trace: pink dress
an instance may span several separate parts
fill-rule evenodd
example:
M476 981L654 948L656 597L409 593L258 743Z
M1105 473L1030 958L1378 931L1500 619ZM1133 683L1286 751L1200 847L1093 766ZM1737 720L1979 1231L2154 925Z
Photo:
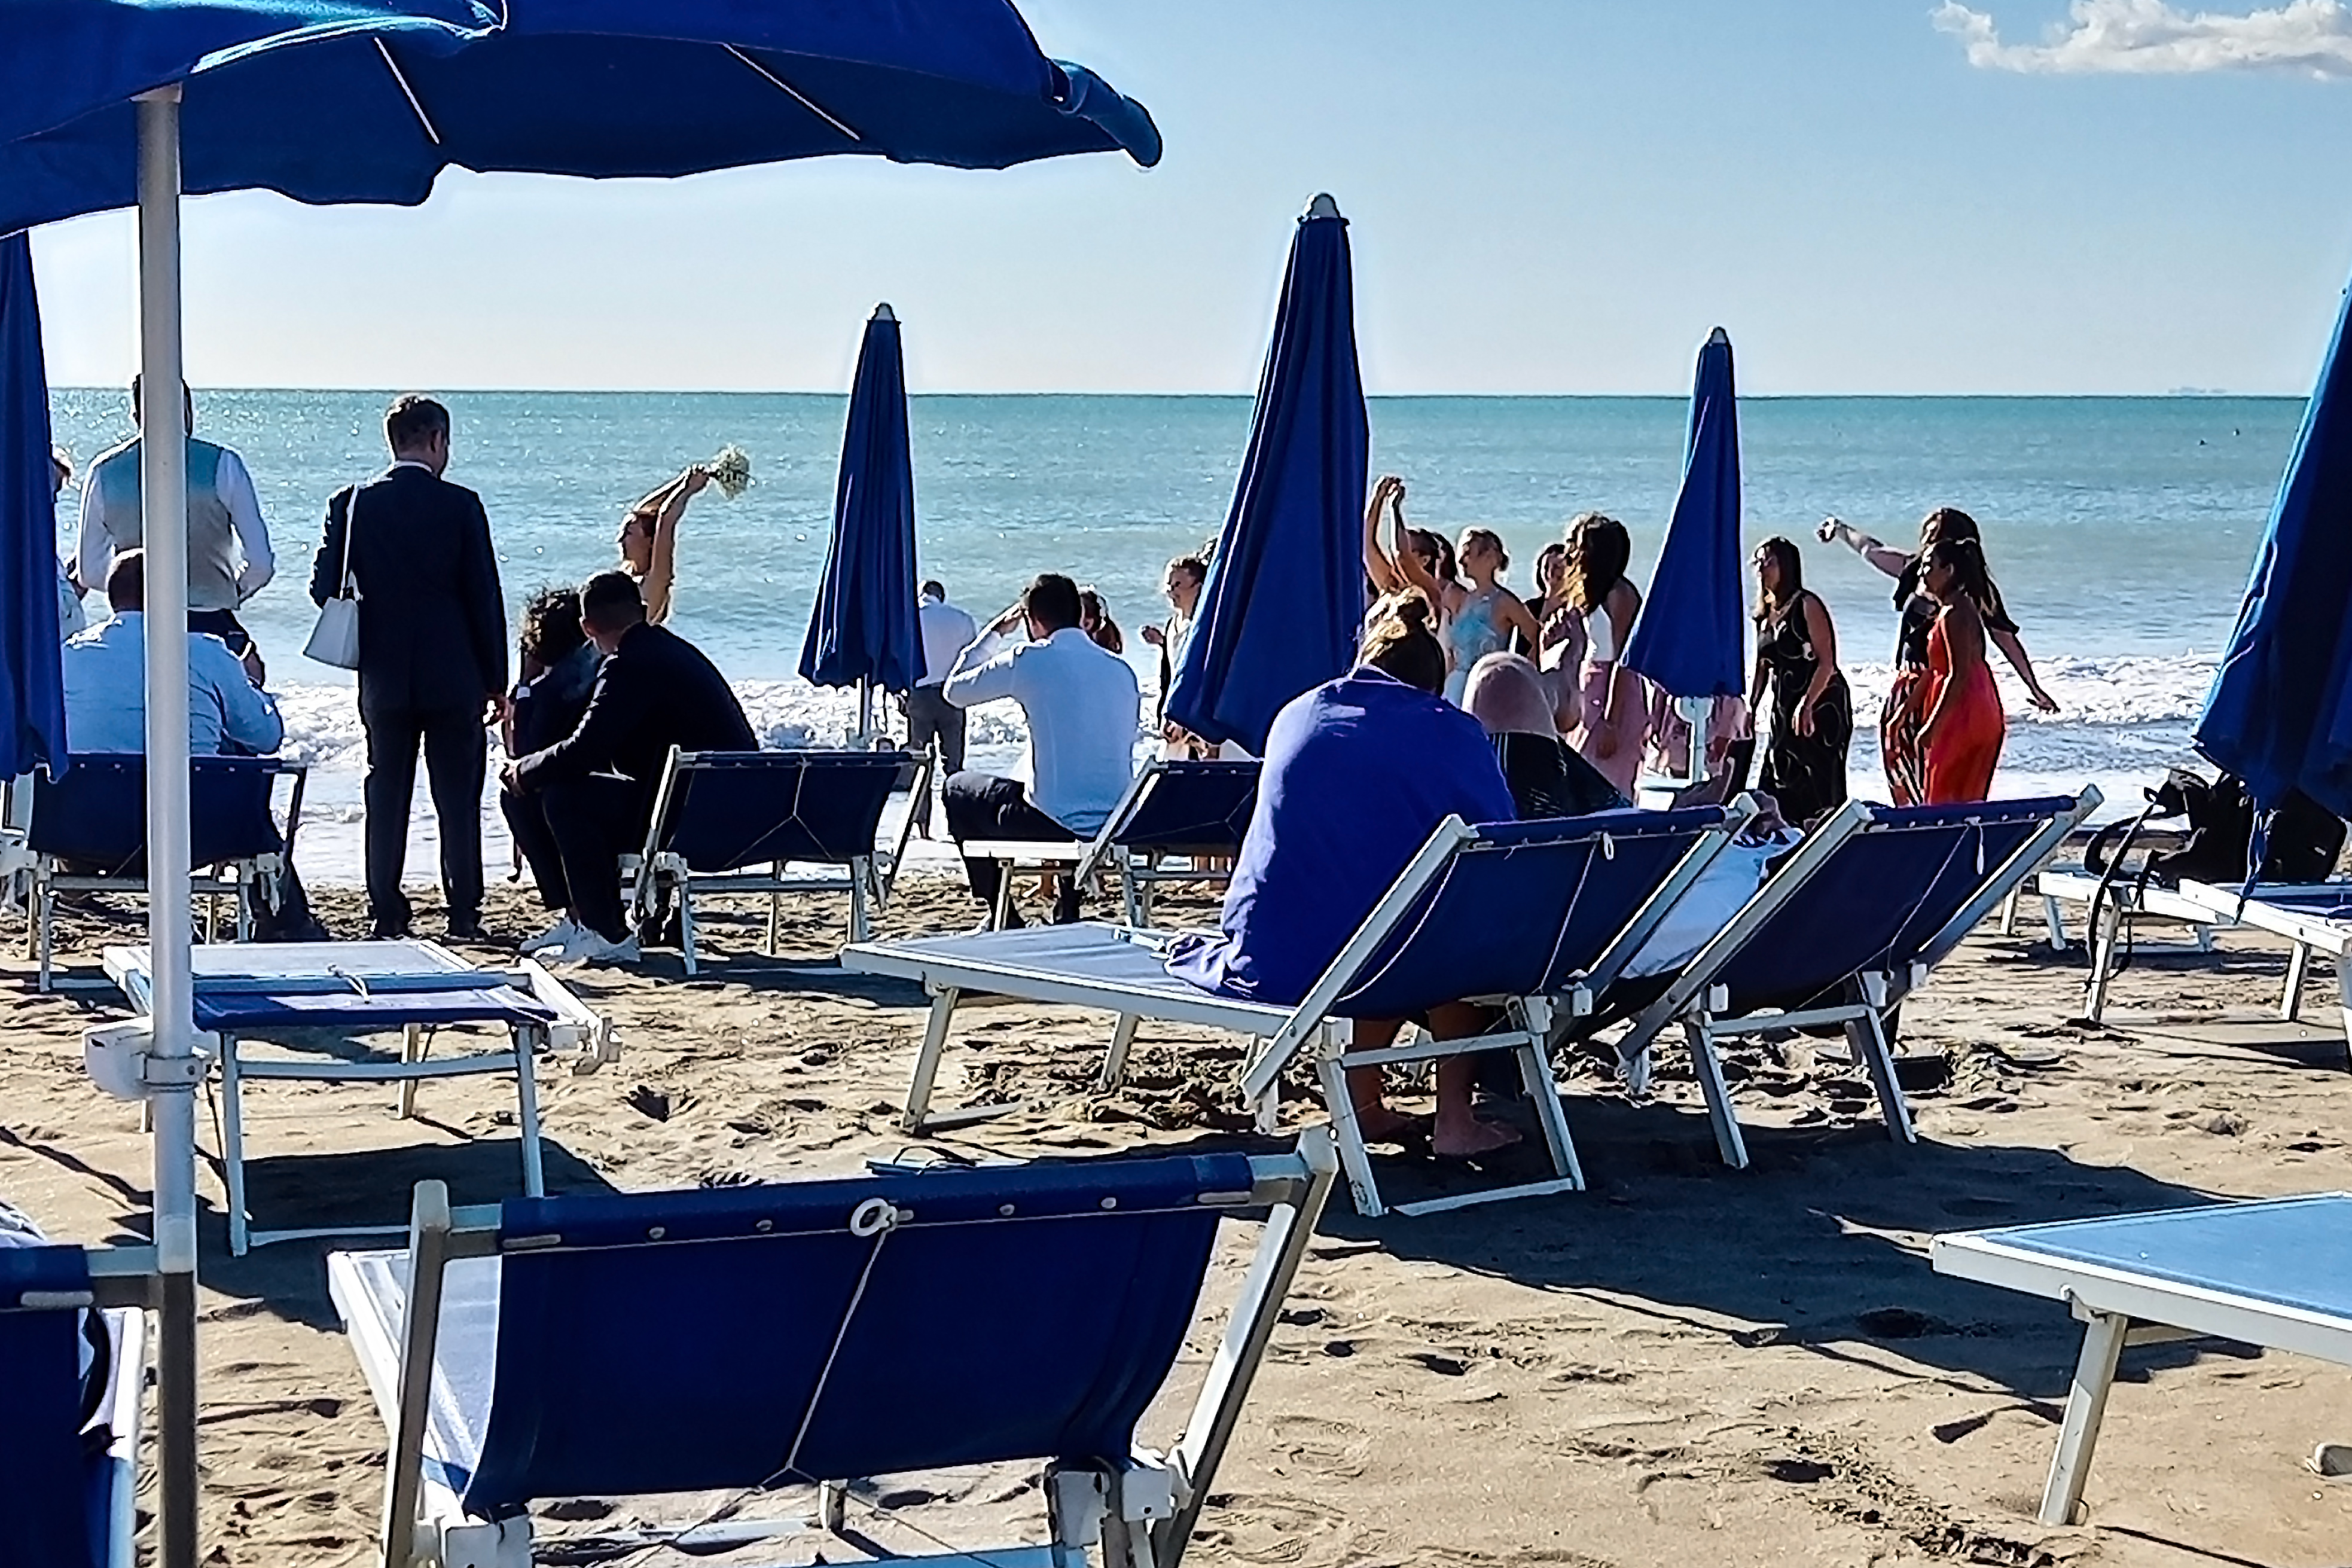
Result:
M1580 679L1583 722L1573 741L1578 752L1629 799L1633 799L1649 730L1648 706L1641 677L1617 664L1619 638L1607 610L1600 608L1585 616L1587 641ZM1613 721L1606 724L1616 739L1611 755L1601 755L1600 741L1613 690L1615 703Z

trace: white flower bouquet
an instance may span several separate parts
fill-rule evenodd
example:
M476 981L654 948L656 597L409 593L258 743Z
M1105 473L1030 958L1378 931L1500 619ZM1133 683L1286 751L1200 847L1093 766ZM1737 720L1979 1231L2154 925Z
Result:
M748 454L739 446L730 443L704 466L724 497L730 500L737 499L752 482L752 470Z

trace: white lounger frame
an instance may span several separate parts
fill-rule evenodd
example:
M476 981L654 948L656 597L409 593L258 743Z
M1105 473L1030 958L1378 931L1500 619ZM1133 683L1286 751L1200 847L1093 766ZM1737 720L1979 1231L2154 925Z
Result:
M2101 803L2098 790L2087 786L2076 802L2029 838L1927 943L1920 959L1899 971L1866 973L1853 976L1861 999L1794 1011L1766 1011L1727 1018L1729 997L1714 979L1784 904L1801 895L1803 887L1852 836L1869 830L1870 808L1852 800L1818 824L1741 911L1690 960L1664 994L1643 1009L1618 1047L1629 1090L1638 1100L1649 1089L1649 1053L1666 1026L1679 1023L1705 1100L1719 1152L1727 1165L1743 1170L1751 1163L1715 1045L1722 1037L1832 1024L1842 1025L1854 1059L1866 1069L1890 1137L1908 1145L1918 1138L1897 1078L1885 1024L1886 1015L1926 982L1930 973Z
M325 1082L392 1082L397 1085L396 1115L404 1121L415 1117L417 1086L422 1079L511 1073L515 1078L519 1140L525 1193L544 1196L544 1174L536 1079L537 1057L560 1052L573 1057L573 1073L584 1075L618 1058L617 1039L609 1025L533 959L519 958L503 968L509 983L556 1014L551 1023L512 1025L504 1048L478 1049L434 1059L429 1055L433 1027L405 1026L398 1060L348 1061L331 1058L248 1058L239 1047L247 1038L265 1038L269 1030L248 1036L199 1032L199 1054L220 1071L220 1133L232 1256L243 1257L252 1247L289 1240L367 1234L398 1234L401 1225L257 1230L253 1226L247 1204L242 1100L246 1079ZM147 1005L143 948L110 947L104 951L107 973L143 1016ZM425 961L416 973L475 973L477 967L436 943L409 942ZM387 975L368 977L381 984Z
M680 768L698 763L701 753L685 753L673 745L661 775L643 851L621 856L619 866L634 928L643 930L654 919L666 895L675 897L684 971L689 976L698 972L694 899L725 896L767 896L769 913L763 952L774 957L780 949L782 896L788 893L845 893L849 900L849 942L867 941L873 919L886 910L906 857L918 810L928 802L935 763L930 751L912 754L916 770L908 789L910 806L891 847L852 858L846 866L817 866L793 872L794 862L773 862L764 871L751 868L719 873L694 873L680 854L656 847L668 822Z
M1106 1568L1178 1568L1334 1180L1338 1164L1328 1131L1310 1128L1292 1153L1252 1157L1253 1188L1232 1195L1234 1205L1267 1208L1254 1258L1180 1438L1166 1454L1142 1449L1097 1468L1049 1467L1044 1484L1055 1545L885 1561L920 1563L929 1568L1079 1568L1094 1560ZM452 1259L495 1257L500 1245L497 1206L451 1209L443 1183L418 1184L409 1228L407 1309L401 1322L388 1321L347 1254L329 1255L329 1287L388 1432L383 1568L512 1568L530 1563L529 1517L492 1524L469 1518L444 1478L422 1463L446 1266ZM847 1477L824 1485L814 1518L751 1526L725 1538L730 1542L814 1528L843 1531Z
M148 1311L161 1307L161 1278L153 1247L85 1247L90 1279L89 1291L26 1296L26 1307L45 1310L95 1310L101 1312L111 1344L110 1380L97 1415L111 1434L107 1451L110 1494L103 1568L136 1568L137 1490L147 1376Z
M2086 911L2085 952L2091 972L2085 983L2083 1018L2101 1024L2124 942L2145 923L2188 925L2196 951L2206 952L2213 950L2215 930L2233 924L2158 883L2139 884L2137 878L2118 873L2099 898L2102 878L2084 870L2044 870L2034 881L2043 900L2046 921L2053 947L2064 952L2070 945L2062 913L2062 905L2077 905Z
M1138 812L1150 783L1166 771L1165 760L1155 760L1138 773L1092 840L1045 841L971 840L959 847L964 858L995 862L1001 870L998 894L991 911L991 929L1003 929L1009 924L1013 878L1020 871L1049 872L1075 877L1082 887L1093 886L1107 869L1115 868L1119 876L1127 925L1139 929L1151 926L1153 892L1160 884L1186 882L1223 885L1230 881L1230 870L1163 865L1156 855L1138 856L1113 841Z
M2055 1527L2075 1523L2121 1351L2126 1347L2211 1336L2352 1365L2352 1322L2266 1301L2000 1244L1981 1235L1962 1234L1932 1238L1929 1258L1935 1271L2063 1301L2086 1328L2039 1515L2040 1523Z
M2278 1016L2284 1022L2300 1022L2305 984L2313 955L2325 953L2336 965L2340 1014L2347 1042L2347 1066L2352 1066L2352 971L2347 971L2347 955L2352 949L2352 922L2311 915L2266 899L2267 887L2258 884L2242 897L2240 890L2184 879L2177 896L2206 911L2218 922L2231 922L2284 939L2290 942L2290 955ZM2311 884L2275 889L2276 892L2308 891ZM2352 884L2334 884L2341 888L2348 903L2352 903Z
M1140 1020L1195 1024L1251 1037L1239 1085L1262 1132L1276 1127L1280 1076L1301 1051L1311 1053L1319 1087L1338 1132L1340 1157L1358 1213L1371 1218L1386 1212L1345 1079L1350 1068L1429 1061L1485 1050L1511 1050L1535 1107L1555 1172L1550 1179L1397 1205L1398 1213L1417 1215L1507 1198L1580 1190L1586 1184L1551 1073L1549 1051L1594 1012L1601 994L1635 955L1677 900L1754 815L1756 803L1745 795L1733 803L1723 824L1706 833L1582 982L1558 996L1465 997L1505 1009L1501 1028L1474 1038L1439 1041L1424 1034L1378 1050L1355 1050L1350 1023L1328 1012L1458 850L1478 838L1475 829L1454 816L1441 824L1298 1005L1294 1009L1233 999L1190 988L1182 995L1147 991L994 961L983 952L968 957L887 943L851 946L841 955L844 969L919 981L934 998L900 1125L917 1134L987 1119L1021 1108L1014 1101L933 1115L929 1107L956 1005L966 992L1100 1009L1118 1016L1096 1087L1106 1094L1118 1086ZM1055 929L1164 951L1173 934L1087 924Z

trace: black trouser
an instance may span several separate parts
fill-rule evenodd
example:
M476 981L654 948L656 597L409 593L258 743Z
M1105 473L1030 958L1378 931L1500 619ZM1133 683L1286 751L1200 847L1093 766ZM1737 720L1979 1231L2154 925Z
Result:
M1036 842L1072 842L1076 836L1030 803L1024 784L1015 780L969 771L954 773L943 786L944 806L950 835L959 845L971 840L1002 840ZM1003 872L998 862L965 858L971 889L984 906L993 910ZM1055 908L1055 921L1067 924L1076 919L1080 900L1075 877L1066 877ZM1007 923L1020 923L1016 911Z
M434 710L363 709L362 714L366 737L367 772L364 784L366 879L371 922L379 933L406 932L413 914L402 884L418 752L422 748L438 830L440 881L452 926L469 927L478 919L483 895L480 807L488 746L479 708Z
M210 635L219 637L233 654L242 658L251 645L251 639L234 611L226 609L191 609L188 615L188 627L192 633Z
M919 754L934 739L943 775L952 775L964 769L967 721L967 711L947 701L940 686L918 687L908 694L907 707L909 728L908 750Z
M612 774L592 774L583 779L554 782L535 793L558 857L572 913L579 923L614 942L628 935L628 923L620 889L618 861L621 855L643 849L654 802L649 786Z
M499 804L515 846L530 871L542 904L548 909L562 910L571 908L568 884L559 849L546 818L543 801L539 795L518 795L501 789Z

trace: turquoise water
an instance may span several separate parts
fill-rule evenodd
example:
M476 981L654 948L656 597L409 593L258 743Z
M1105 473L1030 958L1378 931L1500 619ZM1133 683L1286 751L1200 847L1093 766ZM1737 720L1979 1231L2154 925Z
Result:
M1848 554L1812 543L1811 530L1828 512L1891 541L1912 537L1925 510L1950 503L1977 515L2007 599L2064 713L2028 721L2015 682L2004 686L2014 721L2003 788L2101 780L2112 794L2186 758L2186 734L2225 638L2302 411L2299 399L1748 399L1740 409L1748 532L1804 540L1810 583L1829 601L1864 704L1882 685L1895 626L1885 582ZM575 581L609 563L623 506L684 465L735 442L752 454L756 484L732 503L707 491L682 528L676 628L704 646L743 687L756 721L779 740L839 725L843 704L791 679L826 541L845 399L826 395L448 394L457 428L451 477L485 496L510 603L542 583ZM1129 633L1161 615L1156 586L1166 558L1201 545L1222 523L1250 425L1247 397L919 396L911 405L921 568L984 617L1038 570L1063 570L1099 587ZM1534 553L1577 510L1601 509L1630 524L1644 576L1677 481L1686 405L1678 398L1378 398L1372 405L1376 470L1405 475L1412 521L1432 528L1494 527L1507 539L1522 588ZM298 658L312 616L304 590L325 499L338 487L381 467L382 392L242 391L200 395L198 430L241 449L258 485L280 556L279 576L247 609L287 696L294 749L318 764L322 805L355 796L357 726L340 675ZM57 436L82 460L129 432L119 392L66 389L55 395ZM1018 731L992 719L981 738L1002 752ZM1857 754L1856 787L1877 791L1874 763ZM60 543L68 542L75 491L60 509Z

